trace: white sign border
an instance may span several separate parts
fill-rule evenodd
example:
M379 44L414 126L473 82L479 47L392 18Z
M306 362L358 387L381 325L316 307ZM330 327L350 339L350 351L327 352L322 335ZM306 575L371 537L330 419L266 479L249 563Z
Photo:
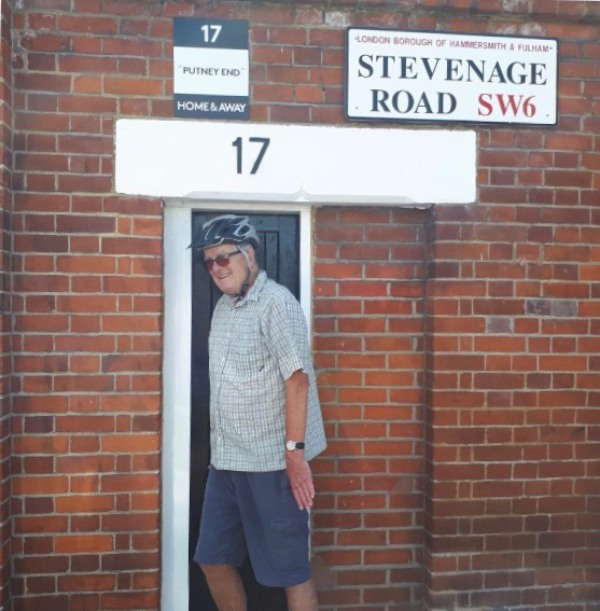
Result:
M344 83L344 116L349 122L402 123L429 125L437 124L446 125L461 125L504 126L508 125L546 128L557 126L560 114L559 107L559 96L558 92L560 75L560 43L558 38L535 36L519 36L515 34L507 34L458 32L425 30L411 31L388 28L349 26L346 30L345 45L345 67L346 71ZM517 121L491 121L472 119L445 119L436 117L429 119L425 117L420 118L394 117L375 117L350 114L349 109L350 69L349 63L350 55L349 43L352 30L378 32L387 34L410 35L438 35L454 37L467 37L509 39L528 41L553 41L556 45L556 71L554 75L555 83L554 109L555 111L554 122L540 123Z

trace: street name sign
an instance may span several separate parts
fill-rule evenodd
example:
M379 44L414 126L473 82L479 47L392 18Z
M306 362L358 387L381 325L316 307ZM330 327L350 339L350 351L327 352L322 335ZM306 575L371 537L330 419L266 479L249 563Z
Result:
M349 120L500 123L539 125L553 125L557 123L558 71L558 43L554 39L369 29L348 28L347 35L346 78L346 115Z

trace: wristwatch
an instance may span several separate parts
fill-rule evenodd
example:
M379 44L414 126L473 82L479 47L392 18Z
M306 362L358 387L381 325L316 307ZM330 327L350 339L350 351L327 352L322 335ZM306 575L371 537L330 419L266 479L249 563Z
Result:
M292 440L288 440L286 443L286 450L289 451L301 450L305 448L305 443L303 442L297 442Z

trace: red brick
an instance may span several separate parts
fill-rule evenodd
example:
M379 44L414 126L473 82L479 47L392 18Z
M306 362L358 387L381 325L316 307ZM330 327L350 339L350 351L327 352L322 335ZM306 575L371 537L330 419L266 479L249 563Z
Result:
M84 535L80 533L76 535L71 535L57 536L55 540L56 553L76 553L89 552L93 553L106 552L113 549L113 539L111 535L106 535L98 534L94 535L90 534Z
M59 21L59 28L67 31L84 32L108 35L117 33L118 29L118 21L114 18L94 16L95 17L85 17L62 15Z

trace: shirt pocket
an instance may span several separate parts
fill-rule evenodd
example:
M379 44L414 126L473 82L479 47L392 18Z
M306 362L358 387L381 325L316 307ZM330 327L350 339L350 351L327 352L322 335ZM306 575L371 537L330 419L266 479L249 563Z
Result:
M233 370L238 376L245 377L255 376L265 372L271 367L271 357L265 346L261 344L254 345L256 346L241 347L231 354L231 361Z

